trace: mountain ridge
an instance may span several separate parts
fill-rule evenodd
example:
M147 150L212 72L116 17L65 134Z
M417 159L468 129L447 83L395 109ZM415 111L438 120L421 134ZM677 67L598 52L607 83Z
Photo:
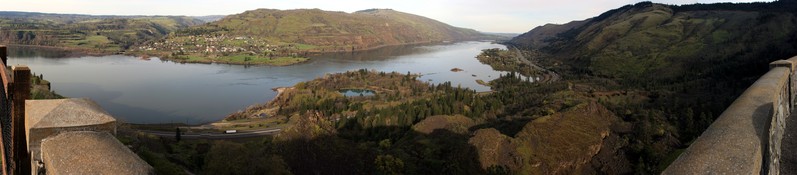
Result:
M545 67L558 73L574 87L588 87L594 101L598 101L616 114L631 126L623 132L613 132L609 134L630 142L609 143L615 149L590 163L599 171L600 166L613 167L625 167L642 174L657 174L666 167L697 137L751 84L768 70L770 62L791 57L797 53L797 2L782 0L773 2L668 5L645 2L625 6L605 12L595 17L559 25L548 25L537 27L506 42L509 46L523 50L525 56ZM618 157L626 160L616 161L594 162Z

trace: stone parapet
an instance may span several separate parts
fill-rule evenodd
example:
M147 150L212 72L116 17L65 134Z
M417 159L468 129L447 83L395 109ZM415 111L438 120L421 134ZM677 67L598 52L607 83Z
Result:
M41 161L39 149L40 143L42 139L64 132L75 131L104 131L115 135L116 131L116 120L91 100L85 99L58 99L54 100L26 100L26 124L25 128L29 150L34 161Z
M785 118L789 116L793 105L795 92L794 87L795 83L793 74L794 66L791 61L779 60L770 64L770 71L761 77L754 83L723 112L662 174L778 174L780 150L780 143L785 125Z
M55 155L44 150L42 146L44 141L61 134L89 131L107 134L111 139L116 133L116 129L117 123L115 119L94 102L88 99L72 98L74 99L36 100L29 100L25 101L26 110L25 113L25 132L27 144L31 159L31 164L36 165L44 163L44 167L35 166L31 167L33 172L40 172L44 171L53 172L49 170L53 165L48 164L44 158L45 154ZM66 144L81 144L79 141L63 142L61 149L63 150L58 150L53 147L48 151L81 151L79 150L73 150L73 145ZM139 158L134 154L111 156L105 159L96 159L96 161L107 161L107 159L130 159L130 157L122 157L127 155L137 159ZM73 168L100 168L81 163L79 164L75 163ZM106 154L98 152L106 151L114 152L114 150L101 149L95 148L94 150L96 154ZM115 139L110 140L104 139L105 141L109 142L118 143ZM80 159L85 161L89 161L94 159ZM122 145L125 150L127 148Z
M41 146L43 163L46 167L46 174L103 174L134 175L155 174L153 167L148 164L110 134L106 132L84 131L72 131L63 133L44 139Z

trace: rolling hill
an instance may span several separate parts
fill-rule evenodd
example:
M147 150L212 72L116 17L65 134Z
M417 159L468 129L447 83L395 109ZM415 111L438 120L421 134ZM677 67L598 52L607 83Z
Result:
M245 12L241 14L229 16L211 24L228 29L228 34L268 38L290 43L298 43L326 47L350 49L358 50L388 45L475 39L486 36L474 30L454 27L435 20L424 17L388 9L374 9L359 11L352 13L325 11L317 9L283 10L260 9Z
M244 12L240 14L230 15L217 21L200 26L193 27L176 33L171 41L179 42L183 37L212 36L224 35L250 39L263 44L277 45L290 44L299 44L306 46L300 49L312 52L327 52L363 50L390 45L449 41L470 40L494 37L469 29L454 27L435 20L424 17L388 9L374 9L359 11L352 13L325 11L316 9L279 10L269 9L258 9Z
M54 14L46 13L1 11L0 16L0 43L11 44L47 46L66 48L96 53L113 53L125 50L136 44L162 37L176 30L205 23L202 21L191 17L177 16L104 16L69 14Z
M353 13L326 11L314 9L279 10L271 9L257 9L225 17L213 22L176 31L164 38L143 44L133 51L137 54L156 56L180 62L248 64L289 65L306 61L306 56L311 53L338 52L349 52L373 49L383 46L469 40L507 38L501 36L486 34L470 29L454 27L438 21L424 17L388 9L374 9L358 11Z

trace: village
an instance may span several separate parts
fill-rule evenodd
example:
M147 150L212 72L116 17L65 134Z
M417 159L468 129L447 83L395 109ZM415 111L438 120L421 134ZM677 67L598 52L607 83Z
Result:
M223 34L214 35L208 34L203 35L189 36L179 36L172 38L164 39L148 44L137 47L138 51L146 53L166 53L170 56L175 57L182 55L188 55L212 58L226 57L228 56L243 55L254 56L272 59L276 57L305 57L308 53L307 49L313 48L315 46L287 43L271 43L266 39L258 38L247 36L234 36Z

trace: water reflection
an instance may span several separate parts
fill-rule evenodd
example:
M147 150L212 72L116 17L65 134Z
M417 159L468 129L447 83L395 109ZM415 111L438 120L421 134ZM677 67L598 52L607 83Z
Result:
M162 123L177 122L194 124L217 121L226 115L256 103L265 103L277 94L271 88L292 86L298 82L311 80L329 73L341 72L360 69L374 69L379 71L423 74L420 80L436 83L451 81L454 86L458 85L480 91L489 91L489 87L478 84L476 80L490 81L505 73L492 70L489 66L481 64L474 58L482 49L506 47L488 42L463 42L443 45L404 46L389 47L357 53L341 53L312 56L309 62L291 66L251 66L215 64L182 64L165 61L154 58L148 61L134 57L119 55L99 56L68 56L72 53L59 53L41 49L29 49L9 48L10 54L9 64L27 64L36 74L44 74L45 79L51 80L54 91L69 97L87 97L96 101L113 115L124 121L134 123ZM460 72L449 71L456 67L464 70Z
M345 89L338 91L342 94L347 97L364 97L371 96L375 95L375 92L371 90L363 89Z

